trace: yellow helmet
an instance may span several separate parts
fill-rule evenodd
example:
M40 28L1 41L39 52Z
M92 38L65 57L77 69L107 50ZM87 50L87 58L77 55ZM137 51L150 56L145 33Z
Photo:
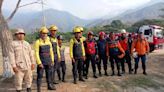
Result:
M82 31L77 27L76 26L73 30L74 33L78 33Z
M41 27L39 31L41 33L48 33L49 32L47 28L44 26L45 27Z
M53 30L57 31L58 29L56 25L51 25L49 29L50 31L54 31Z
M76 26L77 29L78 27L81 31L82 33L84 30L82 26Z

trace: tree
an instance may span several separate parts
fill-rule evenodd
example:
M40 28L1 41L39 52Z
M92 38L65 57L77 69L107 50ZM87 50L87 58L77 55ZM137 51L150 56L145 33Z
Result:
M13 76L13 74L9 59L9 54L8 50L11 46L11 41L13 40L11 32L9 31L8 22L12 19L19 8L25 6L36 3L37 3L39 2L34 2L20 6L20 4L22 0L18 0L16 6L14 10L11 14L7 19L5 19L2 13L2 7L4 0L0 0L0 40L2 49L3 63L3 77L8 78Z
M113 20L111 23L111 27L122 29L124 29L126 26L123 24L121 20Z

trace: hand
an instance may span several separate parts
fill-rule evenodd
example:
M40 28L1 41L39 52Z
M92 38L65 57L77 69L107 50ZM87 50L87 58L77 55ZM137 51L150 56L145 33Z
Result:
M99 55L96 55L96 59L99 59Z
M61 62L61 58L58 58L58 62Z
M31 66L31 70L34 70L35 69L35 65L33 63Z
M13 69L14 73L18 73L18 68L17 67L13 67Z
M109 57L109 55L106 55L107 60Z
M118 59L119 57L120 59L124 57L124 54L120 54L122 55L118 55Z
M82 58L85 62L86 58L84 55Z
M133 56L133 53L135 52L131 52L130 55Z
M54 63L51 63L50 66L54 66Z
M43 68L45 67L41 64L37 65L41 68Z
M75 63L75 59L73 58L72 57L72 62Z

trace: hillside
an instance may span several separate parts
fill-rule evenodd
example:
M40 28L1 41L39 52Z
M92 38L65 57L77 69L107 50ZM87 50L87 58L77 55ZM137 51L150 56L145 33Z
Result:
M160 16L164 14L164 12L160 10L164 8L164 3L155 3L155 4L148 6L138 10L129 10L113 18L109 19L99 19L87 25L88 26L104 25L110 24L112 20L120 20L125 23L130 24L132 24L138 21L145 19L161 19L161 18Z
M49 10L45 10L46 24L48 26L52 24L54 24L58 26L60 31L65 32L71 31L74 26L79 25L83 26L89 22L91 21L87 20L84 20L77 17L69 13L64 11L60 11L52 9L47 9ZM11 28L22 27L25 29L26 29L27 32L31 32L35 30L36 28L40 28L43 23L43 16L42 12L32 12L28 13L17 13L9 24L9 25ZM5 15L7 15L6 13Z

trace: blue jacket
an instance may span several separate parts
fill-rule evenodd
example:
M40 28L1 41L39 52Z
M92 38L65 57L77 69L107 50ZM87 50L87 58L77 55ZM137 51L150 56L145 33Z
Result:
M106 40L104 39L100 40L100 38L97 42L98 50L98 54L101 55L105 55L106 53Z

